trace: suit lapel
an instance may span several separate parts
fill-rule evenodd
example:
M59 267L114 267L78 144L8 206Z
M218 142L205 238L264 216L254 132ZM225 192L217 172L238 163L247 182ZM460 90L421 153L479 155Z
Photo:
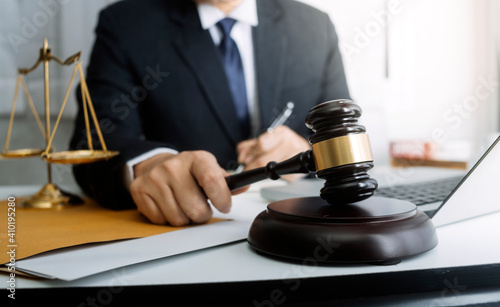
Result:
M255 28L253 33L256 71L258 89L261 120L261 131L269 126L280 110L281 106L287 102L279 101L283 75L285 70L286 54L288 39L283 23L281 22L283 13L282 9L276 1L272 0L257 0L257 7L258 11L259 25Z
M196 77L211 109L217 120L234 146L243 138L237 118L235 109L222 62L219 54L208 31L203 30L200 23L196 7L190 3L184 10L176 11L173 15L181 24L180 31L174 41L174 45L181 56L186 62Z
M172 16L181 26L178 34L174 41L174 45L181 56L187 63L198 80L213 113L234 146L243 139L240 129L224 69L218 51L214 45L210 34L202 29L196 7L191 1L185 1L182 9L172 11ZM253 32L255 64L261 123L260 131L266 129L271 123L285 102L279 100L286 59L286 51L288 40L282 21L283 10L275 0L257 0L257 5L259 24Z

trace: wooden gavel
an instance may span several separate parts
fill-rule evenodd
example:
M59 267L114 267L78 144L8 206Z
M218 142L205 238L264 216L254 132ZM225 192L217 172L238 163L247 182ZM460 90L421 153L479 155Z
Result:
M283 175L298 173L315 173L318 178L325 179L325 183L319 195L330 204L344 204L357 202L372 197L378 185L376 180L369 177L367 171L373 167L373 158L369 139L365 127L358 124L358 119L361 115L361 108L351 100L342 99L325 102L318 105L311 109L306 119L306 126L315 133L308 139L313 149L298 154L287 160L279 163L270 161L266 166L226 177L226 181L230 189L234 190L265 179L277 180Z

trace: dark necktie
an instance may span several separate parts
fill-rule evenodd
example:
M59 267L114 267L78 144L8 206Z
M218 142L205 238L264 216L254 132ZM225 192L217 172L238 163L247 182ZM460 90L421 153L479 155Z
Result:
M248 111L248 103L244 72L241 57L235 41L231 38L230 34L236 20L229 18L224 18L216 24L223 31L223 37L219 46L223 61L225 70L227 77L237 115L244 137L247 138L250 134L250 123Z

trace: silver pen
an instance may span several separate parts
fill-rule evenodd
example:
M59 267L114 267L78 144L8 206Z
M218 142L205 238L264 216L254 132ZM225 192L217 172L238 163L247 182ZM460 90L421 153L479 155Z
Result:
M268 128L267 131L268 133L272 133L275 129L281 126L286 122L293 112L294 107L294 103L292 102L288 102L285 107ZM240 163L235 171L235 173L239 173L244 169L245 165Z
M278 116L272 123L270 127L267 130L267 132L272 132L277 128L285 123L288 119L292 113L294 108L294 103L292 102L288 102L283 110Z

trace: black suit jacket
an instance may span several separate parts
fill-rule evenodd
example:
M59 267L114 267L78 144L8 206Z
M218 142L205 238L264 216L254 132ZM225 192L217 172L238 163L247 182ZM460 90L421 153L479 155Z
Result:
M109 161L75 166L74 175L84 191L104 205L113 208L126 208L134 206L131 198L123 183L122 171L125 161L157 147L168 147L180 150L206 150L214 154L223 168L233 168L237 166L236 144L244 139L240 132L227 80L219 53L208 31L202 29L195 4L187 0L132 0L116 3L101 12L96 30L96 39L87 73L87 82L107 148L120 151L120 156ZM295 110L287 125L305 137L310 133L304 125L305 116L313 106L324 101L349 97L336 35L332 24L327 15L304 4L288 0L257 0L259 24L253 31L255 64L262 132L266 129L288 101L295 101ZM72 150L87 147L80 96L80 104L71 145Z

